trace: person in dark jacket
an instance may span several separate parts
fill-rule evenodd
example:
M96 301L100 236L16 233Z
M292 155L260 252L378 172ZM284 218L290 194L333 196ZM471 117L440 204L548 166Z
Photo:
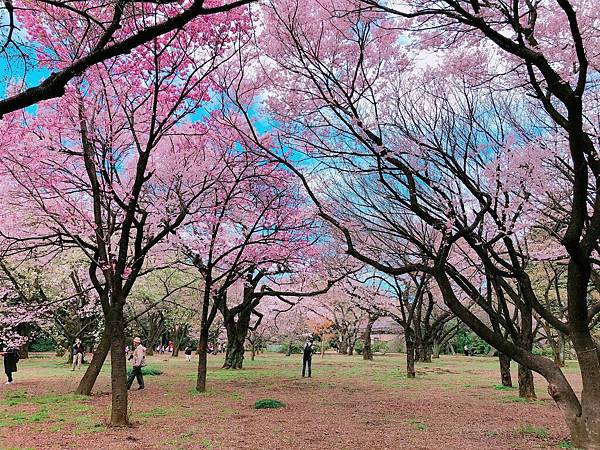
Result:
M4 366L5 372L7 376L7 382L4 384L13 384L13 379L12 374L17 371L17 365L19 358L19 354L16 348L7 348L4 352L0 352L4 359Z
M72 347L72 352L73 360L72 369L74 372L75 368L80 369L81 367L82 362L84 353L84 347L79 338L78 337Z
M303 351L303 362L302 377L305 377L306 372L306 368L308 368L308 377L311 377L311 368L313 349L313 342L311 338L304 344Z

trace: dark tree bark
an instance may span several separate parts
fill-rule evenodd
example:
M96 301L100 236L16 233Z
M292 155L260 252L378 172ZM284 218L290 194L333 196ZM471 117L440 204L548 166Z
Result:
M501 378L501 382L502 386L511 387L513 386L512 381L511 373L510 371L511 359L509 356L499 353L500 374Z
M518 370L519 393L519 397L529 399L537 399L535 391L533 374L531 370L524 366L519 363Z
M121 427L128 426L128 402L126 378L127 378L127 372L125 354L124 350L125 346L124 323L122 304L113 306L110 323L110 333L111 343L110 347L111 357L111 374L112 402L110 426Z
M252 304L249 304L244 308L235 312L226 308L223 303L221 311L224 319L224 324L227 334L227 341L226 354L223 368L228 369L241 369L243 365L246 338L250 327L250 323L252 312ZM249 287L249 292L245 295L251 295L252 291Z
M198 16L225 12L251 2L253 0L242 0L211 8L206 8L203 1L191 3L184 11L157 24L138 29L130 36L118 41L113 41L113 34L117 28L121 28L122 24L118 22L113 26L107 27L98 40L94 48L61 70L55 72L34 86L4 98L0 99L0 120L8 113L20 110L44 100L60 97L65 94L65 88L72 79L80 75L89 68L108 59L130 52L135 48L174 30L180 29ZM115 10L112 14L120 19L121 15ZM116 2L116 8L122 8L122 3Z
M110 349L110 337L106 329L105 329L98 345L93 354L92 359L77 388L75 393L81 395L90 395L99 374Z
M21 346L19 350L19 355L20 359L28 359L29 357L29 345L27 342L22 345Z
M200 336L197 352L199 358L198 363L196 388L197 392L206 392L207 365L208 341L208 330L202 330Z
M371 333L374 322L377 320L377 317L370 315L369 319L364 331L363 336L363 360L372 360L373 356L371 344Z
M245 350L244 345L246 336L235 325L229 328L228 329L226 324L228 343L227 341L225 360L222 367L226 369L240 369L243 367L243 363Z
M414 341L410 338L406 338L406 355L407 377L410 378L415 378L416 374L415 367L415 346Z

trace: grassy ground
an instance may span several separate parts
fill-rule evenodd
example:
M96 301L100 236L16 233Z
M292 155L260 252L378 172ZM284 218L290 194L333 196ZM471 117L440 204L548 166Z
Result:
M201 394L194 391L196 363L162 355L149 357L149 368L163 374L146 377L146 390L130 392L130 413L133 426L126 429L112 429L105 426L110 404L108 364L104 369L91 398L72 395L82 372L71 372L63 360L49 355L37 356L20 362L15 385L0 387L0 448L77 448L288 449L501 449L570 448L560 412L546 394L543 380L536 378L539 400L532 402L521 401L516 390L498 386L497 360L491 358L443 357L430 364L418 364L417 379L407 379L403 370L404 360L402 355L376 357L373 362L365 362L359 357L329 355L313 358L313 379L301 379L301 357L266 354L245 362L244 370L232 371L219 369L223 357L210 356L207 392ZM254 409L254 403L262 399L273 399L284 403L284 408ZM571 362L566 370L577 386L577 366Z

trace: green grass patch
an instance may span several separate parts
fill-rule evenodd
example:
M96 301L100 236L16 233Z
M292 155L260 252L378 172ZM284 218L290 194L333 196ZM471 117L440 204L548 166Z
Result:
M526 424L528 425L523 425L519 426L517 430L519 434L531 436L543 439L547 438L548 434L547 430L543 427L536 427L532 425Z
M257 401L256 401L254 405L255 410L256 409L272 409L281 408L285 406L283 403L277 400L273 399L261 399Z
M503 396L505 397L501 397L500 401L504 403L529 403L533 401L526 398L524 398L517 396Z
M205 448L210 449L214 448L213 447L213 445L210 439L206 438L202 438L199 443Z
M495 390L500 391L510 391L516 389L513 387L506 386L499 384L494 384L493 387Z
M425 423L415 419L412 419L407 422L410 424L416 429L420 431L427 431L428 428L426 424Z
M169 410L165 408L158 407L148 411L140 413L141 418L142 417L163 417L168 415L170 411Z

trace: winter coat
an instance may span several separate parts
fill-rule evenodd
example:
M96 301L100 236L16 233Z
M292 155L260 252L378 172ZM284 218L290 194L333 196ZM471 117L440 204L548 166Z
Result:
M80 343L78 346L78 344L74 344L72 348L72 355L74 356L78 354L79 353L83 354L84 352L84 348L83 344Z
M146 348L144 347L140 344L134 349L132 354L133 364L134 367L143 366L145 365L145 356Z
M11 349L6 350L4 357L4 365L5 373L9 373L16 372L17 370L18 354L16 349Z
M306 342L303 349L303 357L306 361L306 359L311 359L312 357L313 350L313 346L311 342Z

